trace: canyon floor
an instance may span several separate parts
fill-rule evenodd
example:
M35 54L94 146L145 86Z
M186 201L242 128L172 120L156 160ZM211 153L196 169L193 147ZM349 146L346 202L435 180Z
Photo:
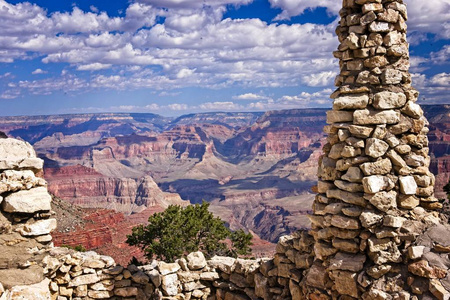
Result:
M80 244L112 256L122 263L127 263L132 256L143 257L141 252L124 244L126 236L134 225L145 222L152 213L163 210L170 204L186 205L208 201L212 212L223 219L233 229L243 228L254 234L254 252L257 256L270 254L278 237L309 226L307 218L314 195L311 189L316 184L316 170L322 146L327 142L322 130L325 123L325 109L299 109L261 113L210 113L186 115L173 119L151 114L97 114L19 117L5 117L0 119L0 130L9 136L23 139L31 143L45 162L44 177L48 181L50 193L55 194L54 209L61 220L59 230L62 234L55 235L55 243L73 245ZM425 106L424 110L430 123L429 146L432 157L431 170L437 175L436 190L437 196L443 197L442 187L450 178L450 105Z

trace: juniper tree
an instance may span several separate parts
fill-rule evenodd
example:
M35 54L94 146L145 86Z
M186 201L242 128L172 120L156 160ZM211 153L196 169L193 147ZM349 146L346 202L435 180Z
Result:
M198 251L202 251L206 256L210 257L214 255L234 255L232 256L251 254L250 248L252 235L241 230L233 232L225 226L225 222L208 211L209 204L206 201L201 204L191 205L184 208L176 205L171 205L163 212L150 216L146 225L138 225L132 229L132 234L127 236L127 244L139 247L145 252L145 256L149 259L156 258L171 262L180 257L191 252Z

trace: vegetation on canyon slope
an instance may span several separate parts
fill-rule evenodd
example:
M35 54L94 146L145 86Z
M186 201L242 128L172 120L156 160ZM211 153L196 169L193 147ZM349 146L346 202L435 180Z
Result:
M127 236L127 243L133 246L137 246L144 250L147 258L151 259L155 257L171 262L185 254L196 251L202 251L206 256L221 255L231 255L233 256L251 254L250 248L252 235L241 230L233 232L225 226L225 222L208 211L209 203L204 202L200 204L188 206L184 208L180 206L172 205L167 208L164 212L157 213L149 217L147 225L140 225L133 228L132 234ZM231 245L226 243L226 239L231 240Z

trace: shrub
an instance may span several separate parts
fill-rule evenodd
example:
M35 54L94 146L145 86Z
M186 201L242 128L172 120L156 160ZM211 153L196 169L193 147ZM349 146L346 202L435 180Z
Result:
M127 244L139 247L144 250L145 254L148 259L156 258L171 262L180 257L191 252L198 251L202 251L206 256L210 257L214 255L245 255L251 252L250 248L252 235L240 230L233 232L225 226L225 222L208 211L209 204L203 200L203 204L191 205L184 208L179 206L171 205L163 212L155 214L149 217L147 225L141 225L137 226L132 229L132 234L127 236ZM226 242L227 238L232 244Z

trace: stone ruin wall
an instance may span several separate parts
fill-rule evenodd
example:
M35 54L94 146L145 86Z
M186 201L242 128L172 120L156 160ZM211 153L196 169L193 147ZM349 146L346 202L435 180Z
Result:
M174 263L167 263L155 260L144 266L129 265L125 268L116 264L111 257L100 255L94 252L78 252L65 248L53 247L51 233L56 227L56 220L52 218L51 199L44 180L38 176L42 172L43 162L28 143L10 138L0 138L0 295L0 300L91 299L220 299L226 300L263 299L301 299L299 283L302 278L301 268L306 268L313 262L312 249L313 238L304 233L283 237L277 247L277 253L274 258L251 260L215 256L207 261L201 252L192 253Z
M92 252L83 253L63 248L53 248L50 232L56 228L56 220L51 217L50 198L44 180L35 175L42 171L42 162L29 144L13 139L0 139L0 299L213 299L233 300L256 299L343 299L450 299L450 227L437 210L441 208L441 203L433 197L434 176L428 170L429 163L426 119L416 102L418 94L411 86L406 28L407 11L402 0L344 0L337 32L341 44L334 54L340 61L341 74L336 79L337 90L333 95L333 108L327 115L328 144L324 148L318 171L317 196L313 206L312 229L281 238L274 258L251 260L217 257L207 260L198 251L172 264L157 261L145 266L117 266L112 258Z

